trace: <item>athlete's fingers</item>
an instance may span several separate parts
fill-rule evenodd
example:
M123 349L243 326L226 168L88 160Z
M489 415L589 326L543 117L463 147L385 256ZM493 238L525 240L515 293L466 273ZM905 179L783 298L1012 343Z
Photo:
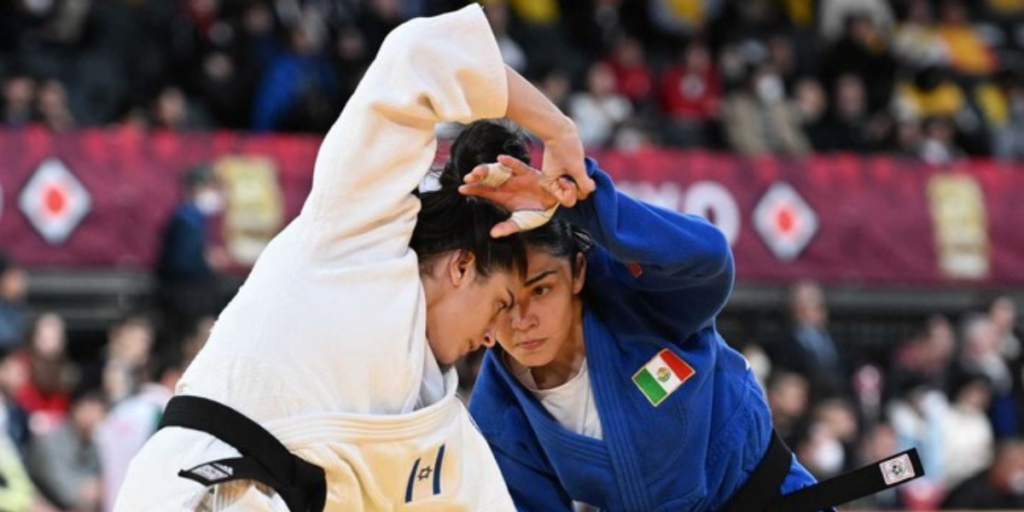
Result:
M513 176L518 176L530 173L535 173L540 174L540 171L534 168L514 157L506 155L499 155L498 162L510 170Z

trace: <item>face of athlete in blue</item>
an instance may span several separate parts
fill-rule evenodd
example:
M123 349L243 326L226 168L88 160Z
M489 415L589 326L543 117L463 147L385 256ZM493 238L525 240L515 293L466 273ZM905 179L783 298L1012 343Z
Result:
M528 267L526 279L516 298L516 303L509 313L503 316L496 334L498 342L507 353L520 364L529 367L542 367L560 360L571 360L574 352L582 347L582 343L573 343L582 340L582 326L581 321L582 307L579 296L585 281L586 270L583 255L577 253L577 271L574 276L568 259L555 256L542 248L530 247L528 251Z

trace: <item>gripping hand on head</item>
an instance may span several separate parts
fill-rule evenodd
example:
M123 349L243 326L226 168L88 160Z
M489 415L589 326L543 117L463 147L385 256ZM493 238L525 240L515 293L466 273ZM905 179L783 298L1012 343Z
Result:
M465 185L461 186L459 190L463 195L484 198L512 212L511 218L491 228L491 235L496 238L506 236L538 227L546 223L552 218L560 203L556 191L569 190L575 191L577 186L563 176L553 178L513 157L501 155L496 163L479 165L464 178Z

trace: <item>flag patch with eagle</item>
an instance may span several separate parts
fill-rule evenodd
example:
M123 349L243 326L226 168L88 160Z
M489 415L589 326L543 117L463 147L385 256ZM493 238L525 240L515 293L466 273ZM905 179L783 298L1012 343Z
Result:
M668 349L663 349L633 376L633 381L646 398L655 406L659 405L686 381L696 373L694 369L680 357Z

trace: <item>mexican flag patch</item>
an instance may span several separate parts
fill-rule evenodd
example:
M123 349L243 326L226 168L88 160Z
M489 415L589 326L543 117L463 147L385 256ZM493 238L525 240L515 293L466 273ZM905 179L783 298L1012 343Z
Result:
M654 406L658 406L662 402L686 381L696 373L692 367L669 349L663 349L633 376L633 381L644 395Z

